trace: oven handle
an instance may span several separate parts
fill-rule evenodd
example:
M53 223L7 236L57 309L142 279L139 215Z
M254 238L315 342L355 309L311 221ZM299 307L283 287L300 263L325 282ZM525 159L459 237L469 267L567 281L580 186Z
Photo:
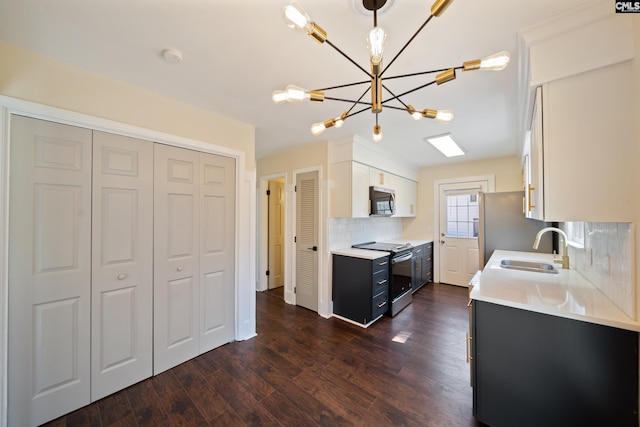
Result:
M393 264L410 260L413 256L411 252L409 252L406 254L395 257L394 256L391 260L392 264Z

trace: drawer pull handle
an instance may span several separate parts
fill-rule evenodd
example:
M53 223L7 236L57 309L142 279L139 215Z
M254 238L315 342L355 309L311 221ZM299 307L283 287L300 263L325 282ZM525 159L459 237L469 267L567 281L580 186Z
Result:
M379 266L383 266L388 264L388 261L385 261L380 263L379 262Z
M387 301L386 300L377 305L378 308L380 308L387 304Z
M378 282L378 284L379 286L384 284L388 282L387 281L386 279L383 280Z
M183 271L184 267L182 266L178 266L176 269L176 271L180 272Z
M119 280L125 280L123 279L127 278L127 274L123 273L122 273L117 276L118 281Z
M466 337L467 337L466 341L467 355L467 363L474 359L473 358L471 354L471 342L472 338L470 334L468 333L466 333Z

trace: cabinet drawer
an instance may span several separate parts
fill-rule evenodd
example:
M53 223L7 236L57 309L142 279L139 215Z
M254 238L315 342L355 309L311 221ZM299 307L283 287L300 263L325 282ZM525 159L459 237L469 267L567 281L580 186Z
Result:
M433 247L431 243L426 245L425 244L424 252L422 256L431 258L433 253Z
M373 261L372 263L373 275L377 274L382 271L388 271L389 269L389 258L387 257L383 257L385 258L380 258Z
M383 292L375 296L372 300L372 318L374 319L379 316L385 313L389 308L389 303L388 292Z
M383 290L387 290L389 283L389 276L388 271L389 270L385 269L374 272L372 279L372 296L379 294Z

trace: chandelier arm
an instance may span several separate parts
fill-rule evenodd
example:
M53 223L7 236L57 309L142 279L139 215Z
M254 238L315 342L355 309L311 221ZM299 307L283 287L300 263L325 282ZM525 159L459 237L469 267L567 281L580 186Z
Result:
M351 112L355 107L369 91L370 89L370 87L368 87L358 99L357 101L353 103L353 104L347 112L347 116L348 118Z
M379 76L381 77L392 64L415 38L420 32L430 21L434 16L435 15L430 15L414 34L405 44L395 56L382 71Z
M390 101L397 99L401 102L403 102L398 99L403 96L424 88L436 83L435 79L434 81L428 83L410 90L403 93L399 95L394 95L393 97L383 101L383 105Z
M351 103L355 105L359 104L362 105L366 105L370 107L372 104L369 102L363 102L359 100L352 100L340 98L328 97L323 98L327 100L343 102Z
M385 105L385 108L387 108L401 111L405 111L405 112L409 110L410 109L396 106L389 105Z
M404 107L408 109L408 106L396 95L388 88L383 83L382 87L394 97L389 100L397 99ZM401 94L400 96L402 96ZM384 102L383 103L384 105Z
M336 46L329 40L327 38L326 43L328 44L333 48L339 53L342 55L353 64L365 73L369 78L373 78L373 76L361 66L352 59Z
M397 79L400 78L411 77L428 74L434 73L438 73L446 71L450 69L451 69L451 67L449 68L432 70L413 73L400 75L385 77L385 80ZM463 67L455 67L452 69L458 70L463 69Z
M370 80L365 80L367 81L363 81L351 83L340 85L329 87L318 89L314 89L317 91L325 91L342 88L365 84L371 84Z
M357 111L353 113L350 113L344 117L345 119L361 113L367 111L368 111L371 109L368 107Z

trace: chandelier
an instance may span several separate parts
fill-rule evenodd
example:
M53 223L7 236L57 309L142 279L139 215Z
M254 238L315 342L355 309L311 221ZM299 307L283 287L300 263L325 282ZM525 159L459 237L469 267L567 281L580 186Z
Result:
M319 43L329 45L364 73L369 78L366 80L313 90L308 90L290 84L283 90L274 90L272 98L275 103L310 101L321 102L328 100L350 103L351 107L339 116L311 125L311 133L318 136L326 129L332 127L341 127L346 119L370 109L375 115L375 124L373 130L373 140L377 142L383 139L378 117L384 107L407 112L417 121L423 118L434 119L446 123L454 119L452 110L417 109L401 100L404 96L434 84L440 85L455 79L457 71L488 70L502 70L509 64L509 54L505 51L484 58L464 62L462 66L384 77L387 70L407 47L433 18L440 16L454 0L436 0L431 7L430 15L387 65L383 67L383 53L387 36L384 30L377 25L377 11L384 6L387 0L363 0L363 7L373 12L373 27L367 38L370 61L370 72L358 64L328 39L325 30L311 20L296 0L284 7L284 17L289 28L302 30ZM432 81L399 94L393 93L383 81L424 75L437 73ZM365 84L369 85L359 98L354 100L325 96L326 91ZM370 91L371 103L362 100ZM390 96L383 99L383 88ZM400 106L388 104L396 99ZM365 106L360 109L355 108Z

